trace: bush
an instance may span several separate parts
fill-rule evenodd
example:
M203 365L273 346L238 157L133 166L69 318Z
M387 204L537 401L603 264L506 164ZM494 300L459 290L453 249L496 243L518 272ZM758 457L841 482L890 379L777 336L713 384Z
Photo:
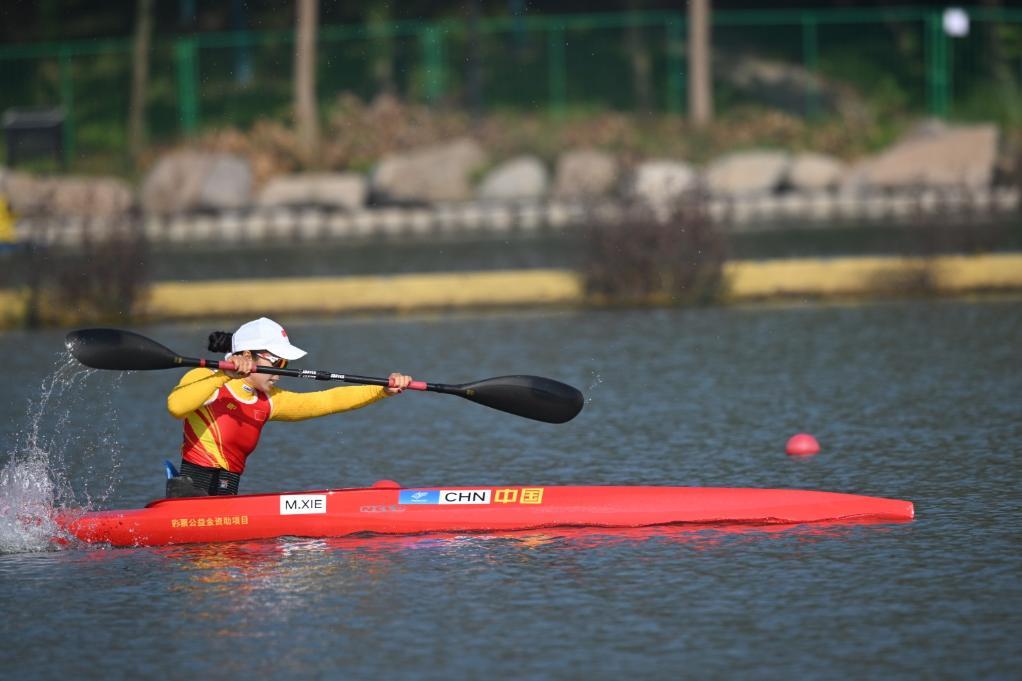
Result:
M601 302L617 304L656 304L679 305L706 304L717 301L723 292L723 265L726 258L726 242L721 232L708 215L706 199L698 194L682 198L664 210L657 210L638 203L631 205L617 218L592 218L587 228L582 229L584 259L582 267L587 294Z
M26 326L61 325L92 323L122 323L131 320L148 289L147 245L136 219L126 219L106 225L102 231L85 229L81 246L70 248L34 243L27 246L21 259L24 270L22 277L29 291L25 320Z

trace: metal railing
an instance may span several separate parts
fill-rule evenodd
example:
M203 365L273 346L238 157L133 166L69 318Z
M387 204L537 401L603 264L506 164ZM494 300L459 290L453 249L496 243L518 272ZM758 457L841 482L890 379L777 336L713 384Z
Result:
M485 109L547 110L556 117L572 110L610 109L683 113L686 89L686 17L681 11L493 18L471 22L455 19L320 27L318 47L318 97L326 110L339 92L351 92L367 100L386 90L409 100ZM951 38L944 33L941 9L919 8L841 9L721 11L713 14L716 110L720 116L739 106L768 102L775 93L767 86L759 91L728 81L737 58L788 68L798 97L784 106L807 117L827 115L827 83L852 88L879 109L963 119L990 119L1013 125L1022 124L1022 9L969 8L972 29L966 38ZM193 34L154 42L146 116L151 138L161 142L227 124L244 127L259 118L287 119L291 107L293 32L282 30ZM131 72L130 39L0 45L0 110L16 106L61 106L66 116L66 152L72 160L80 153L125 153Z

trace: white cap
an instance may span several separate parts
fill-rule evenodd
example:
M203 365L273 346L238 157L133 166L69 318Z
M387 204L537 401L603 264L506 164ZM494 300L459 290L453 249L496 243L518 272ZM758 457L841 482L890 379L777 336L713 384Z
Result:
M306 351L300 349L290 343L287 333L282 326L270 319L263 317L244 324L235 331L232 337L232 354L244 351L265 350L277 356L291 361L296 360L306 355Z

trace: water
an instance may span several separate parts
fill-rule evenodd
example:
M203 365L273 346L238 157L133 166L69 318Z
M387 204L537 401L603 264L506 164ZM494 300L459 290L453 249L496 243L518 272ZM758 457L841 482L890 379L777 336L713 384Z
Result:
M20 527L16 517L53 505L135 507L161 494L161 458L174 456L181 428L163 409L176 372L119 374L79 370L61 354L61 331L0 335L0 352L7 360L0 486L1 675L13 678L258 678L524 679L713 678L1014 678L1021 661L1020 500L1022 302L916 302L856 306L569 312L523 315L437 316L328 322L289 320L291 338L311 353L306 366L375 376L397 369L428 381L457 382L516 372L546 375L580 386L589 400L576 421L555 427L495 412L447 395L408 394L351 414L269 427L242 483L242 492L362 485L387 477L407 485L584 484L722 485L826 489L913 500L918 518L909 524L758 529L739 533L714 528L529 532L501 535L306 539L139 549L52 549L38 529ZM184 354L200 354L205 334L226 324L153 326L140 330ZM816 434L824 450L814 458L794 459L782 454L786 437L803 430Z

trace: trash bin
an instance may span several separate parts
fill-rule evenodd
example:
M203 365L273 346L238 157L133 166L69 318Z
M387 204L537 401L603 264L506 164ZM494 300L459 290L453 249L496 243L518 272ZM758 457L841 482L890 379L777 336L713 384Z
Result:
M64 112L60 109L45 109L13 108L5 111L3 115L3 125L6 142L6 163L10 168L27 159L34 157L51 157L66 171L66 160L64 152Z

